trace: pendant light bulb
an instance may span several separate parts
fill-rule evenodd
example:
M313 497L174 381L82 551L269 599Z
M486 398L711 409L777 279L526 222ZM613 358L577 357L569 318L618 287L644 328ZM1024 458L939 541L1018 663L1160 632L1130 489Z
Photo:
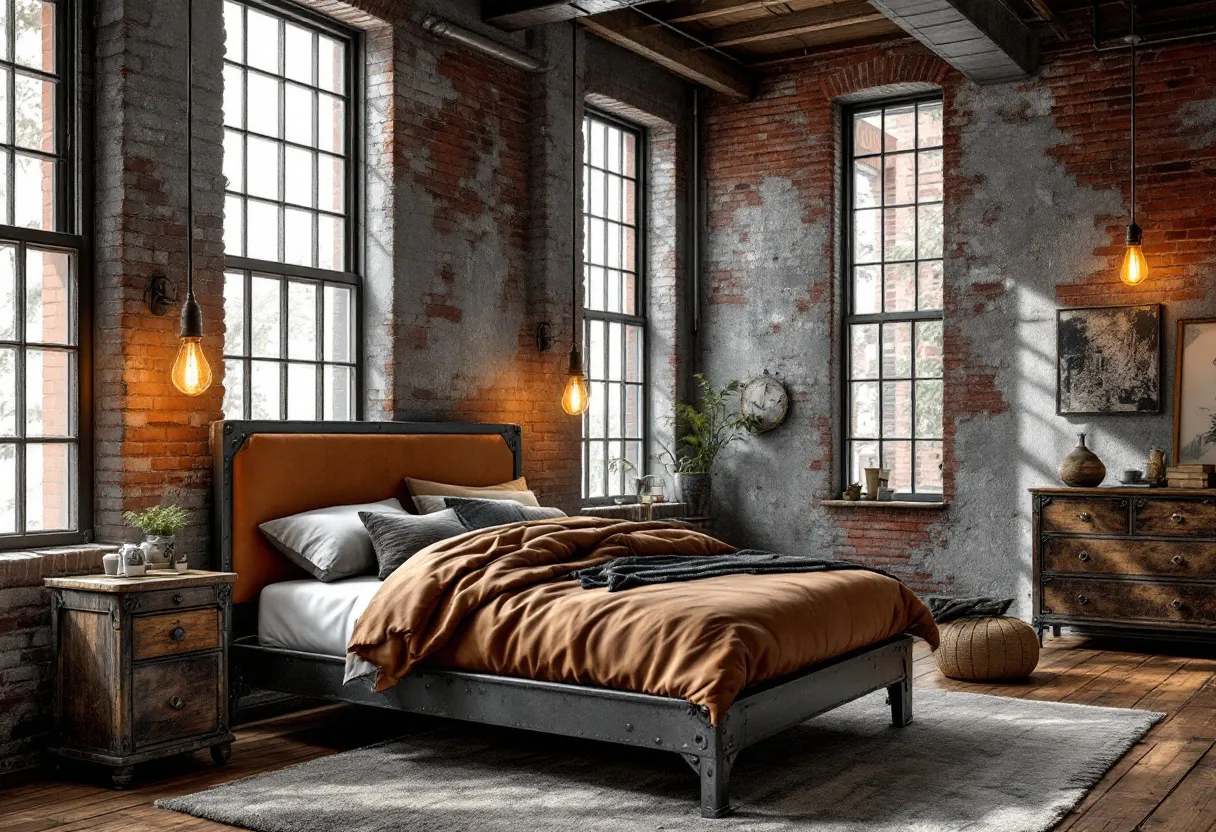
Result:
M1149 276L1149 267L1142 248L1143 231L1136 221L1136 103L1137 99L1136 62L1136 48L1140 38L1135 34L1136 11L1135 0L1132 0L1130 31L1127 41L1130 48L1131 89L1130 93L1130 221L1127 228L1126 241L1127 246L1120 271L1120 278L1123 283L1130 286L1136 286L1144 282Z
M1129 226L1127 238L1127 246L1120 273L1120 278L1123 283L1132 286L1138 285L1147 279L1149 272L1148 264L1143 252L1141 241L1141 231L1137 225Z
M185 395L194 396L200 395L210 387L212 380L212 372L202 348L202 324L201 309L191 292L183 308L179 350L171 372L171 380L175 387Z
M584 374L581 353L576 343L571 349L567 383L561 401L563 409L567 415L575 416L583 414L589 406L590 390Z

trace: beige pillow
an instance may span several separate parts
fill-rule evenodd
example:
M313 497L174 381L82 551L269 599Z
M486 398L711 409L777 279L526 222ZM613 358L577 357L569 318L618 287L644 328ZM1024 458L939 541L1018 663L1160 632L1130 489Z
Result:
M470 489L477 493L463 494L435 495L418 495L413 497L414 504L420 514L430 514L445 510L447 506L445 502L446 498L450 496L489 500L500 500L514 502L525 506L536 507L540 505L532 491L479 489Z
M406 477L405 481L411 496L415 497L424 495L480 498L487 491L527 491L528 487L525 476L512 481L490 486L481 487L461 486Z

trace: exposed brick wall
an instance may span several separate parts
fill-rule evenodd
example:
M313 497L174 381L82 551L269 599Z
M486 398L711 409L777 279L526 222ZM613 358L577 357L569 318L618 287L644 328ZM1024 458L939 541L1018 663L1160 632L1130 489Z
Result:
M1047 47L1041 76L1027 83L978 88L909 40L808 58L762 80L757 99L741 105L716 96L706 120L709 217L702 365L719 381L771 369L786 378L794 403L788 424L739 450L716 485L729 536L774 548L815 547L891 568L920 590L972 591L1016 596L1024 613L1029 595L1029 486L1053 483L1056 463L1087 428L1111 471L1143 466L1149 444L1169 445L1174 320L1216 313L1216 298L1207 287L1216 257L1216 209L1206 195L1216 171L1216 51L1204 42L1143 50L1140 69L1140 218L1153 277L1133 290L1118 282L1128 185L1128 68L1126 52L1095 54L1079 27L1066 43ZM930 87L940 88L945 100L945 497L953 503L945 512L827 509L816 505L840 487L840 300L839 253L840 105L868 96L898 94ZM1165 302L1165 399L1161 416L1082 418L1055 415L1055 308L1099 304Z
M43 553L27 552L0 553L0 774L35 764L41 747L52 726L53 678L49 590L43 587L43 579L52 576L78 574L99 571L102 556L111 547L83 546Z

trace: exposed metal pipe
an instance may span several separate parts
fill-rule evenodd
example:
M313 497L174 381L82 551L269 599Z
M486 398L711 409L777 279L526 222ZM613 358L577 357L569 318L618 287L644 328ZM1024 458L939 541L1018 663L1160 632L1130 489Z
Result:
M693 309L692 326L694 335L699 331L701 306L700 290L700 255L701 192L700 147L700 124L699 107L700 91L699 87L693 87L691 142L691 160L689 182L691 207L690 214L691 223L690 234L690 256L689 260L692 294L691 301Z
M500 43L493 39L433 15L429 15L422 21L422 28L437 38L449 40L483 53L524 71L536 73L547 71L552 67L527 54Z

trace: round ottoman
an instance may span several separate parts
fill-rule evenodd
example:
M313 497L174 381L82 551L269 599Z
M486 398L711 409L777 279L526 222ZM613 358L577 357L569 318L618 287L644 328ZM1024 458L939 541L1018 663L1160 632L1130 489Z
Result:
M1013 617L994 616L962 618L940 626L940 647L934 654L937 665L943 674L954 679L979 682L1020 679L1029 675L1037 665L1039 654L1038 640L1033 629L1025 622Z

